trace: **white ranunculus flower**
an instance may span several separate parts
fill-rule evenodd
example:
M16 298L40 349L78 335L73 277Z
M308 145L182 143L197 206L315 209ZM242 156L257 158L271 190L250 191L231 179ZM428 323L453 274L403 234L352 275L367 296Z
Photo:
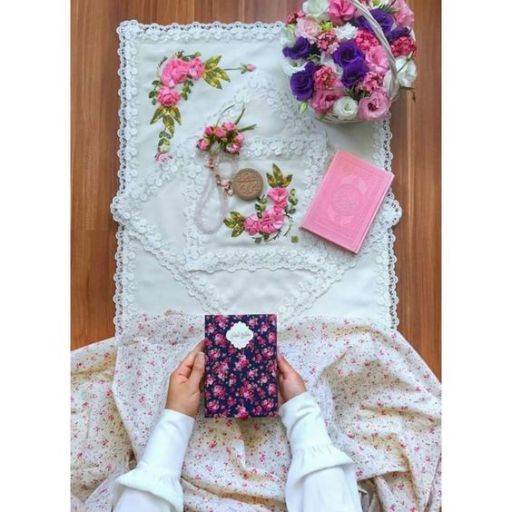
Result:
M406 57L398 57L396 60L396 66L398 73L398 81L402 87L410 88L413 84L416 79L417 75L417 70L415 62L413 60Z
M290 76L296 72L304 70L305 66L306 66L307 62L305 62L301 65L300 65L296 63L298 62L290 59L283 58L282 61L282 69L284 73L288 76Z
M341 40L349 40L355 38L358 28L349 23L345 23L344 25L339 27L335 28L335 33L337 38Z
M323 20L328 20L328 14L329 0L309 0L304 3L302 9L306 15L312 16L318 19Z
M295 29L294 25L286 25L282 31L280 37L280 42L283 47L291 47L295 45L296 39L295 33Z
M333 114L337 116L340 120L352 120L356 118L358 111L358 102L349 96L345 96L341 98L334 102L332 109Z

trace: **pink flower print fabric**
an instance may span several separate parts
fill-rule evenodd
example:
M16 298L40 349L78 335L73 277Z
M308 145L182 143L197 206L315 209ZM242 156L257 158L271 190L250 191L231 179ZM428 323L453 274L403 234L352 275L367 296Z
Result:
M243 419L250 417L263 417L276 416L278 407L277 392L277 315L261 315L205 315L205 353L207 357L205 387L205 417L211 418L228 417ZM230 340L229 334L234 326L246 326L254 334L245 347L239 349Z

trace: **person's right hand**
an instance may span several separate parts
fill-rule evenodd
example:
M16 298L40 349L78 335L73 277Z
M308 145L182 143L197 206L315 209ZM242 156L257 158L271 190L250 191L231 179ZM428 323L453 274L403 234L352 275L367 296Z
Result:
M301 376L290 364L279 351L277 355L278 377L278 392L279 402L283 404L289 400L305 392L306 388L305 384Z

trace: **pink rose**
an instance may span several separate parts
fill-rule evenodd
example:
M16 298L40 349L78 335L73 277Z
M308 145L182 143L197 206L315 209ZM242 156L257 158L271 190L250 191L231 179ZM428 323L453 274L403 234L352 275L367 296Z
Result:
M224 127L220 126L218 126L214 128L214 132L215 136L221 139L225 137L226 137L227 133Z
M242 133L238 133L235 138L234 141L235 142L241 146L245 139L244 135Z
M370 49L366 54L366 60L368 64L370 71L377 73L385 74L389 67L389 62L388 57L386 52L382 46L375 46Z
M259 221L259 220L256 214L253 214L245 219L244 226L245 231L251 236L258 234L260 228Z
M410 54L416 52L416 44L413 38L405 36L402 36L393 42L391 46L392 52L395 57L411 55Z
M197 146L200 150L205 151L206 151L210 148L210 144L208 140L204 139L202 139L198 142Z
M342 96L342 89L340 88L329 90L324 90L322 89L316 90L311 100L311 105L315 112L320 113L325 113L329 111L333 105L336 100Z
M189 72L189 63L179 58L173 58L167 60L162 67L160 77L162 82L166 85L170 87L185 81Z
M351 20L355 16L356 9L352 3L348 0L330 0L328 9L330 20L335 23L340 24L345 21Z
M390 106L390 100L387 94L382 90L376 90L371 95L360 100L359 107L359 116L364 120L374 121L382 119L388 111Z
M368 31L363 29L359 29L356 34L355 41L359 48L365 52L369 51L373 47L381 45L375 35Z
M284 224L284 215L283 210L275 206L270 209L266 210L263 214L260 220L260 232L267 234L272 234L278 231Z
M215 131L215 127L211 126L206 126L204 130L204 134L207 136L211 136L214 135Z
M410 8L406 3L405 0L395 0L393 7L398 9L398 11L395 15L395 19L399 25L404 26L411 27L414 23L415 19L413 11Z
M175 106L178 102L180 100L181 96L179 92L167 86L163 86L158 90L157 100L161 105L166 106Z
M276 207L282 209L286 208L288 194L288 190L283 187L275 187L271 188L267 195L274 201Z
M359 88L370 93L378 90L382 89L384 78L383 76L373 72L369 72L365 77L362 82L359 86Z
M341 84L334 70L329 66L322 66L315 72L314 77L315 89L327 89L340 88Z
M159 163L164 163L168 161L170 157L169 157L168 153L158 151L155 156L155 161Z
M202 76L205 70L205 66L204 64L200 59L196 57L189 61L189 73L191 77L195 80L199 80Z
M227 121L223 123L224 128L228 131L232 131L236 129L236 125L234 122L230 121Z
M321 28L319 23L315 19L311 17L302 17L297 20L296 30L295 32L297 37L303 37L307 39L311 42L315 42L316 36L321 32Z
M235 142L228 144L226 147L227 152L233 154L238 154L241 148L240 144L238 144Z

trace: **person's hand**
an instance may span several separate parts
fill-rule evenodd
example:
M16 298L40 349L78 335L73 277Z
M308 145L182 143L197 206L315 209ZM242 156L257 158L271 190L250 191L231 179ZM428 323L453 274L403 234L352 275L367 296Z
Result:
M306 388L305 384L301 376L290 364L279 351L277 355L278 375L278 394L280 403L283 404L289 400L305 392Z
M202 351L204 347L204 339L193 349L179 365L170 376L166 408L194 417L198 412L201 389L200 389L205 370L205 355Z

